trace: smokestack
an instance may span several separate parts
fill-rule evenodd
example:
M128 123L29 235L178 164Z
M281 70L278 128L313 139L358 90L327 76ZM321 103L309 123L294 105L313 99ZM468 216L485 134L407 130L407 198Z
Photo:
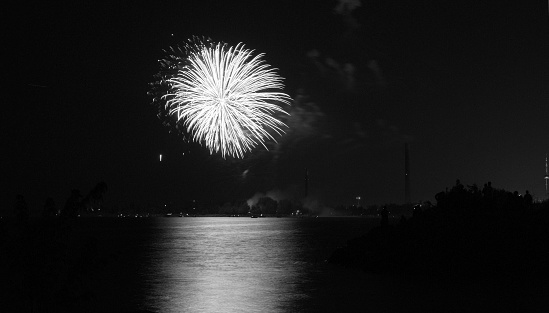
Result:
M410 188L410 173L409 154L409 148L408 143L405 143L405 203L411 203Z
M308 174L308 170L309 169L305 168L305 199L308 195L308 179L309 181Z

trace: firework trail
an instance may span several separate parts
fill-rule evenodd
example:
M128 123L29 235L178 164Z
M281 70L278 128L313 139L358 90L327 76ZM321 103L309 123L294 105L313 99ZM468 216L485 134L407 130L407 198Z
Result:
M169 89L162 97L166 102L165 109L184 125L185 130L195 141L205 145L212 153L220 152L223 158L229 155L238 158L243 158L245 154L261 143L266 149L265 140L276 141L270 131L280 135L284 132L283 128L287 126L275 117L275 113L289 114L279 105L285 104L290 105L291 98L287 94L277 91L284 88L281 77L262 60L263 54L254 56L252 50L245 49L243 44L232 47L222 43L213 43L209 41L198 41L196 39L186 46L186 58L179 58L173 54L161 64L162 70L158 82L153 88L154 96ZM173 53L178 51L172 48Z

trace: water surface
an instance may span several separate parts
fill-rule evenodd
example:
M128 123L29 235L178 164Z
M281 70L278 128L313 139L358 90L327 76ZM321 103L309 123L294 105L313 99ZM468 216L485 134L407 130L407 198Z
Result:
M345 244L347 240L363 234L380 222L376 219L360 218L235 218L227 217L114 219L83 219L78 222L80 231L97 236L101 254L110 256L108 264L94 276L92 284L96 294L94 304L87 307L89 312L135 312L139 310L154 312L427 312L482 312L514 308L524 311L534 296L525 304L501 299L512 299L511 295L493 293L493 286L476 282L458 292L452 286L406 280L401 277L378 276L330 265L324 262L337 247Z
M103 223L100 219L94 222L103 224L99 233L103 241L108 243L105 250L116 251L118 267L111 269L112 273L103 278L102 298L116 306L129 309L144 309L156 312L298 312L311 311L326 297L325 290L338 287L326 275L335 275L325 261L334 249L344 244L347 240L362 234L379 222L375 219L359 218L248 218L220 217L204 218L183 218L123 219Z

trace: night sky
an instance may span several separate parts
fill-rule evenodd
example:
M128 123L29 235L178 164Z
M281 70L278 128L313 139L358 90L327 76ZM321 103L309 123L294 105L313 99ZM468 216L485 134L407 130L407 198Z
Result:
M412 201L434 200L434 195L459 179L466 185L492 183L494 187L533 193L535 197L544 198L545 153L549 151L549 35L547 2L509 4L501 1L495 6L476 1L426 1L422 4L408 1L363 1L359 7L351 5L360 1L313 1L197 1L106 4L82 1L20 5L5 19L3 52L8 52L2 120L2 210L11 211L17 194L24 194L31 209L38 213L47 197L53 197L58 207L63 206L72 188L80 189L84 195L99 181L105 181L109 188L104 204L116 206L168 203L181 204L193 199L206 204L248 199L260 191L280 198L304 195L305 168L309 169L309 200L320 205L352 204L359 195L365 204L400 203L404 202L404 142L410 145ZM286 91L293 99L287 133L269 146L269 151L259 147L242 160L223 159L197 144L189 144L163 126L147 92L165 48L182 43L195 34L234 45L241 42L257 52L285 78Z

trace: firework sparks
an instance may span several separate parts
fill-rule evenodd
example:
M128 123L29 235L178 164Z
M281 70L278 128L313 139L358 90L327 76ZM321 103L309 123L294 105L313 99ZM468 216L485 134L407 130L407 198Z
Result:
M223 158L229 155L241 159L256 146L263 145L266 149L265 140L277 141L272 134L283 135L286 125L275 117L276 113L289 114L280 106L285 104L290 105L291 98L280 90L284 89L283 80L262 58L263 54L254 55L252 50L245 49L242 43L233 48L222 43L200 42L196 44L188 45L185 65L173 67L178 69L172 77L167 79L171 90L164 96L169 113L176 116L178 121L182 121L188 133L192 135L193 140L205 145L213 153L220 152Z

